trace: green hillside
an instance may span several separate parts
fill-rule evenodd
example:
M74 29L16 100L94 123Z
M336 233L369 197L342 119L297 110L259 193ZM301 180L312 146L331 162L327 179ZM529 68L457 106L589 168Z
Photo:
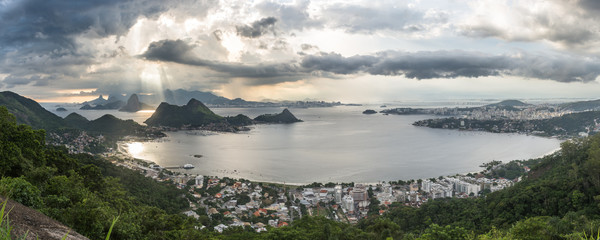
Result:
M600 110L600 100L582 101L574 102L561 104L560 107L564 109L564 110L579 111L581 111Z
M65 126L63 119L48 111L35 101L31 99L23 97L13 92L5 91L0 93L0 105L5 106L9 112L16 116L17 123L31 125L34 129L44 129L48 130L57 129Z
M91 239L104 239L113 218L120 215L121 222L113 229L112 239L172 239L168 231L183 228L193 229L193 225L184 215L174 214L189 206L184 197L186 193L167 184L161 184L134 171L113 165L104 159L85 154L73 155L66 154L64 149L45 145L44 130L32 130L29 126L17 124L15 118L5 108L0 106L0 160L0 195L6 196L27 206L34 208L72 228Z

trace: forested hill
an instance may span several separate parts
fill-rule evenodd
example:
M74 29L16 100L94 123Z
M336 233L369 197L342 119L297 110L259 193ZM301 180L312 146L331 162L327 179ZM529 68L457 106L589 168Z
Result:
M62 118L44 109L40 104L33 100L19 95L13 92L5 91L0 93L0 105L4 106L15 116L18 123L29 125L37 129L42 129L51 130L65 127L65 123Z
M112 235L112 239L174 239L167 236L182 229L192 229L197 223L178 213L190 206L185 198L187 193L168 184L159 183L134 171L113 165L105 159L85 154L72 155L66 153L65 149L45 145L44 130L34 130L29 126L17 124L15 119L4 107L0 106L0 185L0 194L42 212L48 216L59 221L91 239L104 239L113 218L120 216L120 224L116 225Z

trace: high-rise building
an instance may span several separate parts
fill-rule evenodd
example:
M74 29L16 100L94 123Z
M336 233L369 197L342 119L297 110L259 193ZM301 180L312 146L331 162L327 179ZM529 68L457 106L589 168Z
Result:
M335 191L334 193L335 197L335 201L338 205L339 204L342 202L342 195L343 197L342 190L342 186L340 185L336 185L334 189Z
M367 192L365 188L355 187L354 187L351 193L352 197L353 197L354 201L366 201L368 200L368 196Z
M342 202L342 208L346 210L348 212L354 212L354 200L352 196L348 195L347 195L343 197Z
M392 188L391 184L387 183L383 183L385 184L382 184L382 191L385 193L392 194Z
M197 188L201 188L203 187L204 177L201 175L197 175L195 178L195 185Z

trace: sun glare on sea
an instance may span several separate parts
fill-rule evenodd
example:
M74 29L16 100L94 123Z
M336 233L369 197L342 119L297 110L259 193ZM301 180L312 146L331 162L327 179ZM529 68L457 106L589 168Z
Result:
M130 154L135 155L140 154L144 149L144 147L142 143L138 142L134 142L132 143L128 143L127 146L127 150Z

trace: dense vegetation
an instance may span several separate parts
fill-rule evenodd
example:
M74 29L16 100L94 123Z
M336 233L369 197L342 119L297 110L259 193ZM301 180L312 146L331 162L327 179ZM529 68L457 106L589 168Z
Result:
M170 185L162 184L144 177L133 171L115 166L103 159L84 154L76 155L69 155L62 149L45 145L45 130L34 130L29 126L17 124L15 119L4 107L0 107L0 163L0 193L21 203L39 210L49 216L60 221L92 239L100 239L105 236L113 218L120 215L120 224L116 225L112 235L114 239L141 239L166 238L185 229L192 229L197 223L191 219L177 213L188 206L184 191L178 190Z
M581 233L595 236L600 226L599 216L600 190L600 135L564 142L560 152L539 160L525 179L510 188L475 199L444 199L432 201L416 208L394 205L384 214L361 220L356 226L336 222L320 217L307 217L294 221L289 227L271 228L265 233L257 233L251 228L230 228L221 235L212 231L205 215L198 220L178 214L187 207L186 192L141 176L139 173L116 166L104 159L83 154L69 155L62 149L45 145L45 131L18 124L14 116L4 107L0 107L0 188L0 193L26 205L39 210L47 215L60 221L92 239L99 239L105 236L113 218L120 216L111 236L114 239L385 239L390 236L396 239L579 239ZM206 223L208 227L202 231L195 228Z
M7 107L10 112L15 115L18 123L29 125L36 129L41 129L52 130L65 127L63 119L44 109L43 107L33 100L21 96L13 92L5 91L0 93L0 105Z

